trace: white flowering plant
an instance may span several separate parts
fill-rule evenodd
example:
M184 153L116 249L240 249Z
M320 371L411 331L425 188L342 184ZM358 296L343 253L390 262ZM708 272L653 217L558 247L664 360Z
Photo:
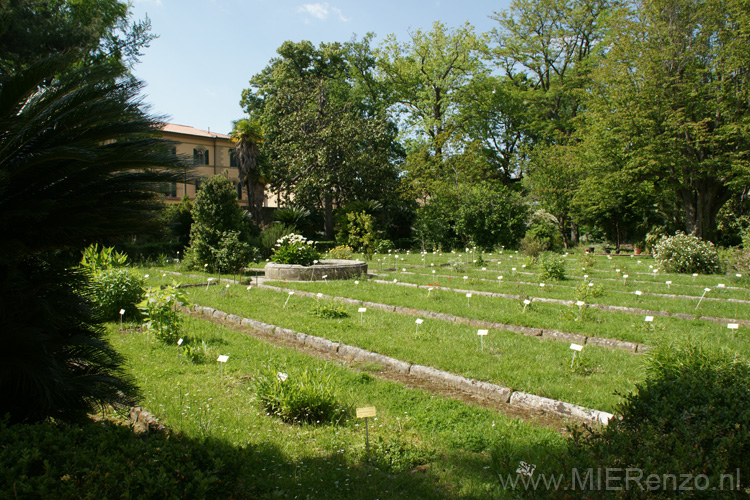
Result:
M321 255L315 248L314 242L308 240L302 236L297 234L291 233L278 239L274 249L274 253L271 258L274 262L282 264L297 264L305 266L311 266L315 261L320 259Z
M653 255L661 270L672 273L716 273L721 271L721 261L718 253L712 242L706 242L695 236L686 234L678 231L674 236L662 237L654 246Z

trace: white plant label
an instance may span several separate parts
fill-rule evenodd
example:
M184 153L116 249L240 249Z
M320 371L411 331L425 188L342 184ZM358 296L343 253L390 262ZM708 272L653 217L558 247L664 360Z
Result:
M577 301L576 304L579 308L585 305L585 302L581 301Z
M226 363L228 360L229 355L220 355L219 357L218 355L217 361L221 363Z
M286 381L288 378L288 374L282 372L278 372L277 374L277 378L282 382Z
M644 320L646 322L653 322L654 318L653 316L646 316Z
M466 297L469 298L473 297L472 296L472 293L466 293Z
M355 285L358 285L359 283L359 281L357 280L354 281Z
M367 311L367 308L362 307L358 309L359 314L360 313L363 313Z
M183 342L183 338L180 338L177 343L178 346L181 346Z
M525 305L529 305L531 302L530 300L526 299L525 298L524 303Z
M721 283L722 284L718 284L717 287L718 288L725 288L725 284Z
M739 324L733 323L731 323L727 325L728 329L730 329L735 330L739 328Z
M121 316L125 314L125 310L124 309L120 309L119 313Z
M583 346L578 344L573 343L570 345L570 349L576 351L581 352L583 348Z
M324 279L327 279L328 276L327 275L323 275L322 278L322 279L326 280Z
M642 294L643 293L639 290L638 290L634 292L636 294L634 295L641 296Z
M484 329L485 330L480 329L477 334L480 336L484 336L488 335L488 330Z
M321 293L317 293L316 296L318 298L322 298L323 296L323 294Z
M423 319L419 318L418 319L417 318L415 322L418 326L419 325L423 323Z

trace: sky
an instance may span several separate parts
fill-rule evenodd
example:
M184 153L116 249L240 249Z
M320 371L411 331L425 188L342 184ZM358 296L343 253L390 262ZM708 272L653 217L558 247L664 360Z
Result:
M276 55L276 49L285 41L309 40L317 46L322 42L345 42L372 31L377 36L372 46L377 46L384 37L394 33L400 43L408 42L410 32L418 29L429 31L436 20L453 29L469 21L478 33L490 31L497 24L490 16L507 8L511 0L372 0L368 1L336 0L319 2L310 0L134 0L132 11L134 19L150 18L152 25L152 33L158 36L145 51L132 73L146 83L144 101L150 105L152 114L164 117L170 122L220 133L230 133L233 121L245 117L238 101L252 76L263 70Z

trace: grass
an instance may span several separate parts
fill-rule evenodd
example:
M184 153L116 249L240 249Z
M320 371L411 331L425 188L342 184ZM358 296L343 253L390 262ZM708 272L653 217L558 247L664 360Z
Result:
M191 302L213 307L234 314L370 350L406 361L430 366L469 377L492 382L514 389L607 411L613 410L620 399L614 392L627 392L642 378L641 358L625 352L587 346L584 354L596 368L593 374L583 375L570 369L571 352L567 344L542 340L504 331L494 331L484 339L484 350L480 352L480 342L475 328L427 318L416 336L415 318L381 311L367 310L362 326L356 306L343 306L350 316L340 319L316 318L309 313L318 304L316 299L259 289L246 290L243 286L231 286L228 293L224 287L197 288L187 289Z
M713 343L721 343L743 352L750 352L750 348L742 334L733 339L726 325L697 319L689 320L667 317L656 317L653 324L656 328L647 327L644 323L644 315L587 308L582 320L578 320L578 307L551 303L534 302L524 310L522 298L518 300L474 295L467 306L465 294L436 289L428 294L428 290L362 281L356 286L350 281L339 281L326 283L314 282L277 282L273 284L290 288L393 305L406 305L411 308L428 310L488 321L530 327L552 329L595 337L607 338L651 344L675 337L696 336ZM471 284L461 284L461 289L472 289Z
M511 441L521 448L531 448L538 445L561 447L564 441L558 432L501 416L491 411L376 379L363 367L363 372L313 358L290 349L273 346L243 334L200 320L186 317L184 339L189 344L207 344L210 354L205 363L195 364L180 352L180 348L161 344L136 330L122 333L113 323L109 337L116 349L128 358L128 366L143 391L143 406L156 415L169 427L194 439L212 439L242 450L244 456L239 479L248 498L384 498L501 498L502 494L489 468L491 460L488 451L500 442ZM363 422L351 417L341 425L291 425L267 415L253 402L252 380L264 367L293 375L302 371L326 371L336 381L335 392L342 403L351 407L376 406L378 415L369 422L371 449L369 457L365 452ZM221 376L215 357L219 354L230 356ZM418 466L425 472L411 473Z

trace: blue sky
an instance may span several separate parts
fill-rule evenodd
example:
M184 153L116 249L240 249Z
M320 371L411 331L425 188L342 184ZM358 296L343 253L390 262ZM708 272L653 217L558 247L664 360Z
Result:
M493 13L508 8L509 0L494 1L480 0L451 1L405 0L356 1L334 0L321 2L314 0L133 0L133 17L140 19L147 15L152 21L152 32L158 35L134 70L136 76L146 82L145 101L150 104L153 113L167 116L171 122L227 134L231 129L232 121L243 117L239 102L242 90L248 87L250 78L263 69L276 54L276 49L286 40L308 40L317 45L321 42L348 41L355 35L360 38L369 31L377 34L375 46L388 34L395 34L400 42L408 41L410 29L430 30L434 21L440 21L452 28L469 21L479 33L491 30L497 23L489 18Z

